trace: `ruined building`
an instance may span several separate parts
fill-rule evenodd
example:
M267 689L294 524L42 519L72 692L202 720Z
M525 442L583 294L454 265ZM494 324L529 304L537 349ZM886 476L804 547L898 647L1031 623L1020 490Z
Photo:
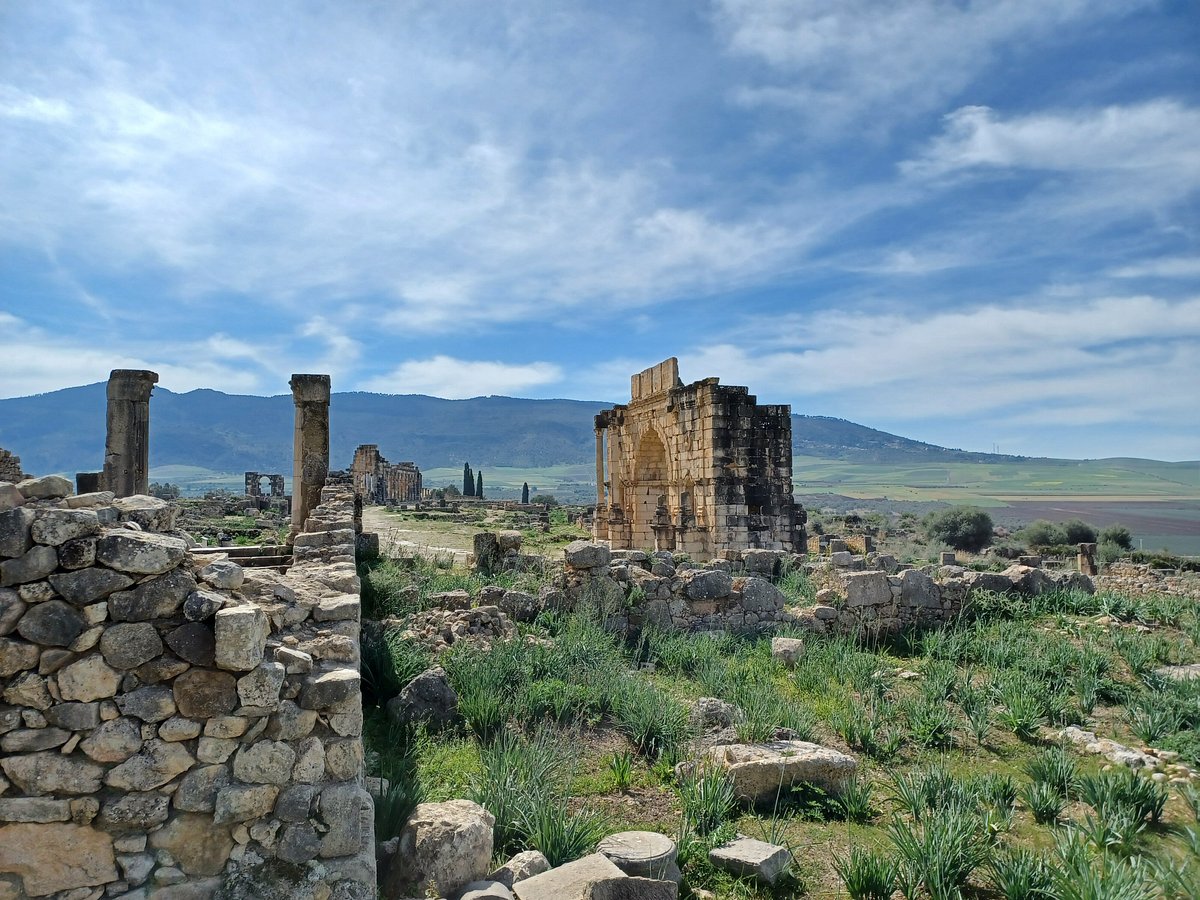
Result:
M422 477L419 468L411 461L391 463L379 453L377 444L363 444L356 449L351 468L351 475L356 493L360 494L367 503L383 504L389 501L404 502L416 502L422 498Z
M0 481L15 483L22 481L24 477L22 472L20 458L14 454L7 450L0 448Z
M595 418L596 436L597 507L594 529L597 540L608 540L614 549L661 549L682 551L702 560L726 551L754 548L804 552L804 511L793 499L790 406L758 404L746 387L720 385L717 377L682 385L675 357L631 378L631 402L599 413Z

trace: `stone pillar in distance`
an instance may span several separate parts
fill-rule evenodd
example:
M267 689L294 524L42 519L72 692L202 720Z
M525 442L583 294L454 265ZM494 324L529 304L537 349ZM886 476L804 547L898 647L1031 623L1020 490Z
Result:
M152 390L159 378L157 373L144 370L119 370L111 370L107 385L107 421L106 444L102 481L103 490L112 491L118 498L146 493L148 489L149 402Z
M302 531L307 515L318 505L329 467L329 426L330 376L319 374L294 374L289 382L295 406L294 457L292 493L292 537Z

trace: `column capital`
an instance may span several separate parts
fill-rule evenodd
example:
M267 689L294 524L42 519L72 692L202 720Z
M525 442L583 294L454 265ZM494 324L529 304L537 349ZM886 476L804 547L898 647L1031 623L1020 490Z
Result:
M134 370L116 369L111 371L108 379L106 392L108 400L148 401L154 386L159 380L159 375L153 371L145 370Z
M331 390L330 376L326 374L293 374L289 382L292 391L294 402L329 402Z

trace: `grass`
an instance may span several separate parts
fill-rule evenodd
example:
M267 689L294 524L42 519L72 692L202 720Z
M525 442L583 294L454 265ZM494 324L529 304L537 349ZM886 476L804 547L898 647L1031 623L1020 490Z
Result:
M558 860L587 852L598 832L650 827L680 838L680 861L689 885L726 897L881 896L892 875L895 896L1089 898L1135 896L1182 897L1198 870L1188 838L1197 797L1124 772L1099 772L1103 760L1051 742L1049 728L1072 722L1131 745L1157 734L1156 746L1200 749L1200 685L1169 682L1151 674L1164 659L1186 663L1199 658L1197 611L1166 599L1054 592L1035 599L977 594L962 617L944 629L873 642L805 634L806 651L791 671L771 657L768 638L647 630L628 643L590 619L546 613L512 640L481 648L459 643L439 658L461 699L466 724L460 732L416 736L409 746L409 777L426 800L472 795L497 815L497 853L547 846ZM673 764L695 758L689 703L712 696L739 707L731 732L749 741L773 737L779 728L856 755L860 773L837 798L809 790L781 791L769 816L732 801L726 780L704 767L678 776ZM707 849L736 831L805 849L784 885L771 888L727 876L706 863ZM373 646L364 645L364 688L382 704L396 684L429 660L384 631ZM435 567L377 565L379 593L417 602L446 583ZM385 741L381 710L369 710L367 744ZM793 596L804 597L807 586L794 572L785 572ZM483 584L458 581L474 594Z

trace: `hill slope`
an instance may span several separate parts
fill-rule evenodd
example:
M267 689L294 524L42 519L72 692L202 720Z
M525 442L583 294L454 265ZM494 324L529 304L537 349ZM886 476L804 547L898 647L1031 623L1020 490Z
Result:
M448 400L419 395L390 395L354 392L333 394L331 414L331 447L334 466L347 467L358 444L375 442L391 461L412 460L423 468L461 467L463 460L479 467L545 468L550 466L590 464L594 458L593 415L610 404L601 401L535 400L500 397ZM214 390L197 390L181 394L157 387L152 398L151 466L195 466L218 472L264 471L290 473L293 409L290 395L263 397L225 394ZM19 454L26 471L41 473L97 470L102 466L105 420L105 385L100 383L29 397L0 400L0 446ZM856 464L901 465L913 463L1018 463L1026 458L946 449L833 418L793 415L793 447L797 456ZM1037 460L1044 464L1078 465L1076 461ZM1154 464L1172 468L1187 464Z

